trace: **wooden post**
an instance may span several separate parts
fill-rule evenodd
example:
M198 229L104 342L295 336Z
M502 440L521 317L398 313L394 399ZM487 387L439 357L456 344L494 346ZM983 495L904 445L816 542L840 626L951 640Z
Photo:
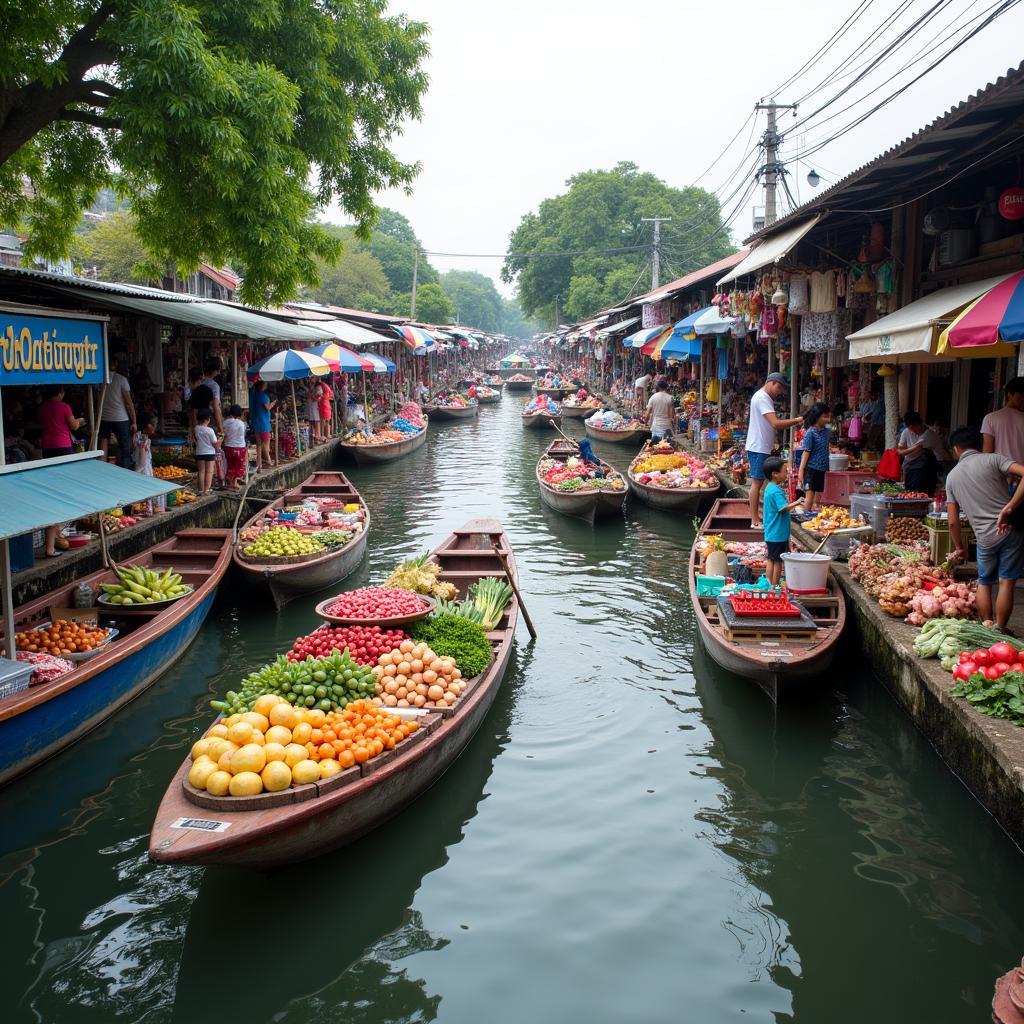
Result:
M801 321L800 317L790 318L790 360L791 364L790 381L790 393L789 412L790 418L795 418L799 409L799 379L798 368L799 344ZM789 439L789 446L791 458L795 449L795 428L790 428Z
M294 380L290 381L292 403L294 419L294 424L296 447L296 458L300 455L302 451L297 403Z

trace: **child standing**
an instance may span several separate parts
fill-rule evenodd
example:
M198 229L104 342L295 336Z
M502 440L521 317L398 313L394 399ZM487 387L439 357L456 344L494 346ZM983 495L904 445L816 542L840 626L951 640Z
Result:
M788 466L782 459L772 456L765 459L763 467L767 484L764 491L764 511L763 522L764 536L767 547L767 562L766 577L773 587L778 587L783 571L782 553L788 551L791 531L790 511L799 501L787 502L787 496L783 486L788 476Z
M209 493L213 479L215 457L222 444L210 425L211 413L209 409L202 409L197 414L197 424L194 431L196 456L198 471L198 484L201 496L205 496Z
M825 486L825 474L829 468L830 436L830 424L831 415L827 405L823 402L815 402L804 416L804 421L807 428L799 450L801 452L798 475L798 488L805 490L804 510L808 513L812 511Z
M146 476L153 477L152 451L152 438L156 429L156 419L148 416L141 425L141 429L137 430L132 438L134 463L136 471ZM153 514L154 510L161 512L165 510L165 496L161 495L147 502L149 514Z
M243 419L243 409L235 403L230 408L228 417L224 420L223 448L226 458L226 478L231 489L239 490L239 480L245 479L247 466L246 425Z

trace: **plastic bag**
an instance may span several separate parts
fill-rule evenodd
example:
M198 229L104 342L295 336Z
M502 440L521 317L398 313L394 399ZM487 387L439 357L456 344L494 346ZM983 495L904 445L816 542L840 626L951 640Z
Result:
M883 453L879 463L875 471L877 476L880 478L893 481L901 479L902 471L900 460L897 451L893 449L887 449Z
M851 442L860 443L863 438L863 426L861 417L855 414L850 421L848 429L848 437Z

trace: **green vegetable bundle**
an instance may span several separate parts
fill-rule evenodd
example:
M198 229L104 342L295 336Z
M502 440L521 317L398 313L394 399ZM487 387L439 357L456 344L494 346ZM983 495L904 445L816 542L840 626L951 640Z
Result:
M456 662L464 678L471 678L483 672L491 663L493 651L483 626L458 614L444 613L416 622L411 634L413 640L425 643L440 657L450 657Z
M372 698L378 692L372 666L360 664L353 660L347 648L342 652L334 651L330 656L316 659L310 656L303 661L294 662L281 655L273 662L246 676L239 691L228 691L224 701L211 701L212 706L227 715L250 710L258 697L266 693L281 696L294 706L319 708L326 711L342 708L356 699Z
M915 653L924 658L954 659L962 651L989 647L998 641L1007 642L1019 650L1024 649L1024 643L1009 637L1000 631L972 620L936 618L926 621L914 642Z
M968 680L957 683L949 690L953 696L965 698L974 709L986 715L1003 719L1019 726L1024 725L1024 673L1016 672L1006 672L996 680L990 680L982 673L977 673Z

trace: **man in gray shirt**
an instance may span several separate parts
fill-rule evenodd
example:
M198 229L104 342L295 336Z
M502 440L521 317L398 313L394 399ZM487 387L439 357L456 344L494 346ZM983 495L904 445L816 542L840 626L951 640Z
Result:
M960 531L959 516L962 510L976 535L978 576L977 609L984 622L1005 630L1013 609L1016 580L1024 577L1024 533L1011 527L1012 512L1024 501L1024 487L1018 487L1010 498L1006 480L1007 476L1024 477L1024 466L1003 455L982 453L982 435L975 427L960 427L951 434L950 441L958 461L946 480L950 536L955 546L957 560L966 560L967 554ZM999 582L993 615L992 589Z

